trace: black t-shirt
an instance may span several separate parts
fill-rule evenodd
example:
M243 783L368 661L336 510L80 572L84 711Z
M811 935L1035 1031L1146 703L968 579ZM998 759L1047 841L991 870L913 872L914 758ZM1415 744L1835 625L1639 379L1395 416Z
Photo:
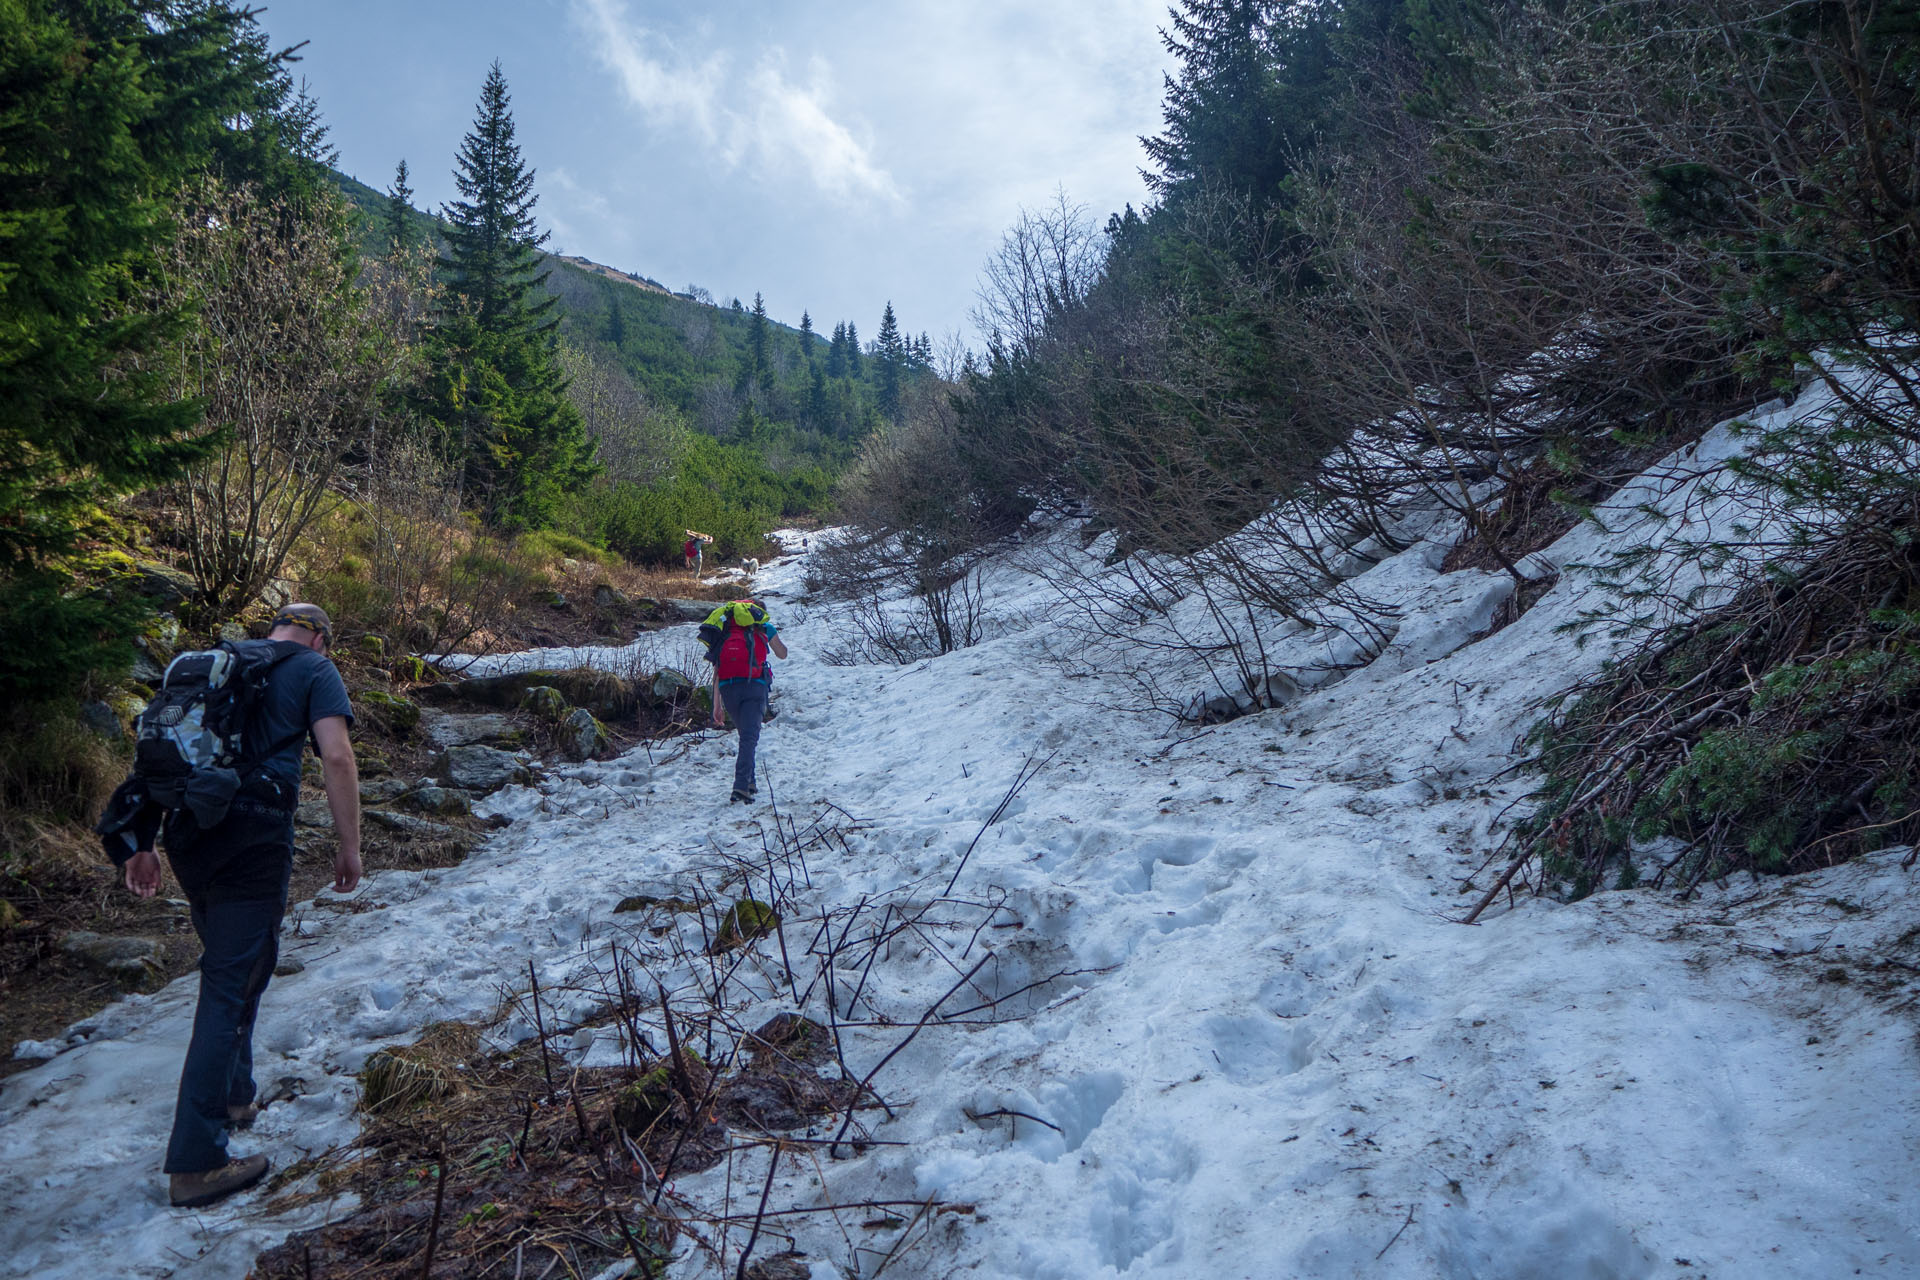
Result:
M277 784L278 796L267 797L251 785L235 798L227 819L211 831L197 831L189 814L179 813L169 823L165 841L170 863L189 899L211 903L285 898L290 875L292 848L292 808L298 796L301 758L313 724L332 715L353 721L351 705L338 671L324 655L289 641L248 641L239 647L287 655L270 671L245 736L249 751L264 751L280 743L261 763L261 770Z

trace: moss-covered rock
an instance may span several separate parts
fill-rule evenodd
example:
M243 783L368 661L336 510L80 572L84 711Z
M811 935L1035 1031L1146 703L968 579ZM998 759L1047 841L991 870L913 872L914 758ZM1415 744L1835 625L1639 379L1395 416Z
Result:
M398 802L417 811L443 816L469 816L472 812L470 796L460 790L435 786L416 789L402 796Z
M390 775L392 771L391 764L385 756L362 745L355 745L354 750L358 774L363 778L377 778Z
M596 758L611 747L611 737L605 725L585 708L575 708L560 726L559 737L562 751L571 761L582 762Z
M150 691L144 693L137 687L115 691L105 700L123 725L130 730L151 700L152 695Z
M390 735L405 736L418 726L421 716L419 705L404 697L377 690L364 690L358 695L363 712L379 724L382 729Z
M572 706L586 709L602 720L611 720L631 715L639 704L631 682L610 672L585 668L536 674L537 682L558 689Z
M394 679L409 683L428 683L432 678L432 669L424 660L414 655L406 655L397 659L393 665L392 672Z
M660 1066L649 1072L638 1081L621 1090L616 1098L613 1109L613 1122L620 1130L633 1137L645 1134L656 1124L671 1114L676 1097L668 1067Z
M386 640L380 635L369 634L361 636L358 643L361 651L365 654L377 660L386 657Z
M671 669L662 669L654 674L650 685L655 698L668 699L677 695L690 693L696 686L694 682L681 672Z
M544 685L534 685L525 689L521 702L522 708L543 722L558 723L565 718L570 708L565 696L555 687Z
M156 561L137 560L132 563L132 572L125 581L132 591L154 602L156 607L164 610L176 608L193 600L198 593L198 584L192 575Z
M780 916L771 906L753 899L741 899L735 901L723 918L713 940L712 949L716 952L742 946L772 933L780 924Z

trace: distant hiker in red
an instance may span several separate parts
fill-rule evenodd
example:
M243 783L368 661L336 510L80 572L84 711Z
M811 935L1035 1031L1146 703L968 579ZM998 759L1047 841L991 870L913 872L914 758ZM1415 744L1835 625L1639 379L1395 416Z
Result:
M720 728L725 722L722 714L731 716L738 730L739 745L731 800L749 804L756 796L756 754L762 723L766 715L772 677L768 653L785 660L787 652L773 620L760 602L750 599L724 604L712 612L700 629L714 667L712 690L713 724Z
M689 537L684 544L683 551L685 562L685 566L688 571L694 571L700 558L701 544L697 539Z

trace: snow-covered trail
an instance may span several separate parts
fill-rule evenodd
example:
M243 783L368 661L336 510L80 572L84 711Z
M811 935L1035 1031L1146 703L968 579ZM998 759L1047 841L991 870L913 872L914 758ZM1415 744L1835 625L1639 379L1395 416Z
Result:
M1598 663L1555 631L1589 601L1572 573L1516 624L1469 645L1504 586L1485 574L1437 575L1437 549L1422 546L1373 570L1416 619L1374 666L1286 711L1242 718L1180 743L1154 718L1100 707L1124 691L1058 678L1041 625L909 669L826 667L827 625L792 605L805 566L788 559L760 578L791 649L762 751L781 807L802 818L834 804L863 821L844 854L812 860L812 906L936 897L1025 759L1053 758L973 851L954 894L1005 900L971 1004L1064 972L1021 1002L1028 1017L927 1027L874 1081L899 1114L860 1158L795 1165L774 1181L776 1204L939 1198L974 1210L942 1215L888 1275L1012 1277L1817 1277L1920 1275L1920 1068L1908 998L1868 972L1878 959L1920 962L1912 877L1891 853L1793 882L1727 884L1685 905L1651 892L1606 893L1570 906L1532 899L1463 929L1459 888L1512 784L1491 784L1538 698ZM457 869L375 877L356 912L311 907L296 916L303 972L275 980L261 1012L259 1078L304 1082L235 1147L270 1151L279 1166L353 1136L354 1073L370 1050L441 1018L490 1016L532 960L555 986L624 926L612 904L759 845L766 818L725 804L732 739L708 734L669 764L632 753L504 798L517 821ZM158 1169L193 993L192 978L94 1018L74 1048L0 1088L0 1269L17 1276L242 1276L257 1249L310 1220L264 1220L258 1193L205 1213L169 1211ZM861 1012L906 1024L849 1034L849 1065L867 1070L956 979L966 933L934 930L875 965ZM796 1229L818 1277L869 1274L891 1237L804 1218ZM1007 571L996 584L996 607L1037 619L1053 600L1038 581ZM1589 556L1598 534L1583 528L1548 553L1559 564ZM717 1170L679 1188L719 1191Z

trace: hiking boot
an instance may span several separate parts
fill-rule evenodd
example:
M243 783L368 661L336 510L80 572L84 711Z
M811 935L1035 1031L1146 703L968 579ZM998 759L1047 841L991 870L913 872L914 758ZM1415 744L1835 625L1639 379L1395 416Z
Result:
M244 1104L228 1104L227 1111L231 1129L244 1130L251 1128L262 1109L256 1101Z
M735 803L751 803L755 797L753 792L734 787L731 793L731 801Z
M257 1183L269 1170L269 1158L262 1153L232 1160L217 1169L192 1173L176 1173L169 1175L170 1202L175 1207L200 1207L209 1205Z

